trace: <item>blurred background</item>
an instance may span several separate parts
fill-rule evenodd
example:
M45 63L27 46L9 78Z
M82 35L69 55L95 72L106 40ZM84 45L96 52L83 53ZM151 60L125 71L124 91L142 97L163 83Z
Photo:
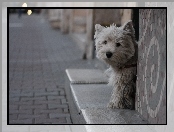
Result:
M9 123L12 124L72 124L65 92L64 90L65 86L65 69L98 69L105 70L108 66L104 63L100 61L95 57L94 34L94 30L95 24L100 24L103 26L109 26L114 23L119 27L127 21L131 19L133 22L136 33L136 38L138 41L139 19L139 12L138 8L115 8L118 7L129 7L127 6L135 7L139 4L135 2L126 3L128 2L109 3L105 2L81 2L74 3L72 2L32 2L28 3L16 2L12 3L3 3L5 7L13 7L8 9L9 27L9 61L8 59L9 67ZM114 8L70 8L73 7L105 7L107 6L111 6ZM71 7L66 9L62 7ZM48 7L55 7L52 9Z
M17 2L7 6L19 7L21 6L25 7L29 6L28 7L27 9L10 9L9 13L12 14L18 14L18 18L22 15L40 15L44 16L44 19L48 20L50 23L51 27L55 29L59 29L62 33L67 34L69 34L78 45L78 46L83 52L82 58L85 59L91 59L95 58L95 50L93 38L94 32L94 28L95 24L100 24L103 26L108 26L113 23L114 23L118 26L120 26L127 21L131 19L133 20L135 31L136 29L136 37L138 41L138 27L139 23L138 18L138 9L134 8L135 9L122 9L118 8L104 9L56 9L56 7L103 7L109 5L107 6L118 7L129 7L143 6L143 1L142 3L134 2L113 2L115 3L109 2L111 3L103 2L79 2L75 3L71 2L31 2L26 4L26 3ZM36 8L39 7L55 7L55 9L48 9ZM37 7L35 8L29 9L29 7Z

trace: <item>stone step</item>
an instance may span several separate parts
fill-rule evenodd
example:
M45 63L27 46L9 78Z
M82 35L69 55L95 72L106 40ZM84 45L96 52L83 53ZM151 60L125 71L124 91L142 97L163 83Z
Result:
M73 124L86 124L86 122L80 111L80 109L77 109L77 105L74 99L70 85L73 84L96 84L94 83L103 84L107 84L107 79L106 77L101 70L95 69L66 69L65 87L65 91L67 96L68 102L70 108L71 118L73 122Z
M108 80L107 82L107 77L105 76L103 71L96 69L66 69L66 73L68 77L71 84L107 84Z
M73 84L69 87L71 87L72 96L78 111L79 115L81 115L84 119L87 125L88 124L147 124L147 121L144 120L137 111L133 110L125 109L111 109L107 108L107 105L109 101L111 94L113 88L108 86L105 84Z
M106 108L93 108L81 109L82 115L83 115L86 122L86 124L148 124L146 120L144 120L140 114L134 110L122 109L111 109L104 107Z
M107 86L107 84L71 84L70 86L73 98L76 104L77 108L78 111L81 112L81 109L94 108L102 108L106 107L108 102L109 102L110 96L113 88L111 86Z
M107 79L103 72L101 70L93 69L66 69L66 75L67 73L65 89L68 101L70 107L70 111L71 117L73 124L148 124L148 122L142 118L138 112L134 110L122 109L111 109L107 108L107 105L111 96L112 91L113 87L107 85Z

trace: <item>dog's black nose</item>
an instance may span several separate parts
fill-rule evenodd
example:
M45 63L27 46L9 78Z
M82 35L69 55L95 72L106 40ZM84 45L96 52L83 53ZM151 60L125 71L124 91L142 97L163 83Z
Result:
M106 54L107 58L111 58L112 54L111 52L106 52Z

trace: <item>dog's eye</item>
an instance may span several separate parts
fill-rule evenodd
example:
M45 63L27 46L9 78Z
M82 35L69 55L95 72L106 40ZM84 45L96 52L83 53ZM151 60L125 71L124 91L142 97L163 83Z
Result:
M120 43L116 43L116 47L119 47L121 44Z
M105 39L104 44L107 44L107 41Z

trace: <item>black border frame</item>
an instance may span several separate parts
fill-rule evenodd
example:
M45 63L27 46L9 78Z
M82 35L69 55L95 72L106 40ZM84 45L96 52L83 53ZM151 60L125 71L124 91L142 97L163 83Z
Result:
M167 125L167 7L7 7L7 125ZM9 10L12 9L166 9L166 124L9 124L9 12L10 14Z

